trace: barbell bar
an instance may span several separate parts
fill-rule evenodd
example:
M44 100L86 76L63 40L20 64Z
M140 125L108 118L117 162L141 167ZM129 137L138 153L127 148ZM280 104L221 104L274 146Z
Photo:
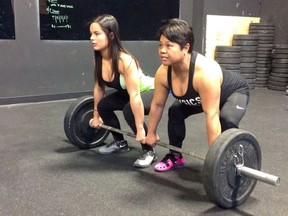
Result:
M236 171L238 175L244 175L249 177L260 181L271 185L278 186L280 185L280 178L277 176L273 175L257 170L244 166L244 164L238 163L235 164L236 167ZM160 141L155 142L157 145L174 151L188 155L201 160L205 161L205 157L199 154L192 151L186 151L182 149L168 144ZM123 130L118 129L104 124L101 124L98 126L104 129L118 133L134 138L136 138L135 134L134 133ZM92 124L93 119L92 118L89 122L89 126L93 128L94 128Z

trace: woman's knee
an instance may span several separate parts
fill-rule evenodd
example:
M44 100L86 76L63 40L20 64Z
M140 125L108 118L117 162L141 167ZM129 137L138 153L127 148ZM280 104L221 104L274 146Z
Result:
M234 128L238 128L239 123L241 119L236 118L232 116L222 116L220 119L221 126L222 130L222 132L228 129Z
M223 132L229 129L234 128L238 128L238 126L231 122L229 122L221 121L221 131Z

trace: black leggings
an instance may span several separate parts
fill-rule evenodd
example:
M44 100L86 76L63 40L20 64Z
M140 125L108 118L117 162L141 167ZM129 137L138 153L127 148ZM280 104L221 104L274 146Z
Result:
M116 91L106 96L99 101L97 108L100 115L105 125L111 126L115 128L121 129L121 126L115 111L123 110L123 115L127 123L135 134L137 133L137 129L136 129L134 116L130 105L129 94L125 91ZM149 114L151 102L153 98L154 90L150 90L141 93L141 97L143 102L144 108L144 116ZM118 133L114 132L110 132L115 140L123 140L124 138L123 134ZM152 148L148 145L142 145L142 150L149 150ZM147 126L144 122L144 128L147 134Z
M185 120L188 117L195 114L204 112L201 106L197 107L193 107L182 104L176 100L170 107L168 113L168 128L169 144L177 147L181 148L186 133ZM228 129L233 128L238 128L239 123L246 111L247 106L249 101L249 96L236 92L231 95L224 103L220 109L220 120L222 132Z

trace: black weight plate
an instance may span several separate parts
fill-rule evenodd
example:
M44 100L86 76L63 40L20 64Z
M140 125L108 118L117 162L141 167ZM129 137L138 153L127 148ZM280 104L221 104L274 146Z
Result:
M236 69L232 70L234 69L230 70L224 69L227 71L234 73L239 73L240 75L241 71L240 69Z
M215 52L215 58L239 58L241 57L241 53L239 52Z
M257 63L271 63L271 58L259 57L257 57Z
M240 69L241 65L240 67L240 64L225 64L221 63L220 65L226 69L229 70L236 70Z
M270 72L271 68L269 67L270 68L264 67L257 67L257 71L258 71L261 72L259 71L265 72L263 71L267 72Z
M215 49L216 52L240 52L241 50L241 48L237 46L238 47L234 46L216 46Z
M241 58L225 58L215 57L215 61L216 61L221 64L240 64L241 62Z
M241 68L256 68L257 64L255 63L241 63Z
M255 31L260 30L273 30L274 32L275 28L276 27L270 26L251 26L250 25L249 30L257 30Z
M250 23L249 26L249 28L255 28L255 29L259 28L262 29L260 28L268 29L272 29L270 28L274 29L274 24L270 23Z
M256 73L256 68L255 67L253 68L241 68L241 73Z
M278 49L288 49L288 44L275 44L274 47Z
M255 88L267 88L267 84L255 84Z
M256 79L263 79L261 78L265 79L268 79L270 75L268 74L270 73L256 73Z
M256 57L257 55L257 51L249 51L251 52L247 51L241 51L241 57Z
M257 33L262 34L274 34L275 31L272 29L250 29L249 32L251 34L259 34Z
M247 79L252 79L256 78L256 73L242 73L241 71L241 75Z
M272 53L272 58L275 59L287 59L288 58L288 54L282 54Z
M249 40L251 41L247 40L239 40L233 39L232 41L232 45L235 46L256 46L258 45L258 41L256 40Z
M257 61L257 68L271 68L271 64L269 63L264 63L266 64L258 63Z
M269 84L255 84L255 88L265 88L266 89L268 85Z
M259 46L246 46L242 45L244 46L238 46L241 47L241 51L245 51L243 52L247 51L254 52L252 51L257 52L257 47Z
M286 87L278 86L276 86L269 84L267 86L268 89L278 91L285 91L286 89Z
M275 36L274 32L273 34L269 34L265 33L263 34L261 33L257 33L249 32L249 34L254 35L258 35L259 39L258 41L262 39L260 38L264 36L262 35L265 35L265 37L275 37Z
M274 34L269 34L271 35L267 34L256 34L258 36L258 40L274 40L275 36ZM255 34L251 34L254 35L255 35Z
M261 53L260 50L258 54L257 52L257 58L259 58L259 60L271 60L271 59L272 52L269 51L269 52L262 51Z
M271 71L270 75L275 77L288 78L288 72L286 73L282 73Z
M273 58L267 57L259 57L261 56L257 57L257 62L260 61L271 62L269 63L273 62L270 60Z
M273 49L269 48L265 50L258 50L257 48L257 56L258 54L263 55L268 55L269 53L270 57L271 57Z
M273 48L272 51L272 53L277 54L288 54L288 49L283 49Z
M203 173L203 181L205 190L210 200L225 208L233 208L240 205L246 201L256 186L257 180L244 176L237 175L236 171L236 167L234 163L234 154L238 152L240 144L243 146L244 166L249 167L256 170L260 170L261 166L261 150L257 140L253 134L240 129L230 129L223 132L215 141L208 151L204 164Z
M268 41L274 44L274 36L268 36L265 34L261 35L259 34L257 35L259 39L258 38L258 42Z
M258 35L253 35L239 34L234 34L233 37L233 39L238 40L258 40L259 36L258 38Z
M274 59L273 58L272 63L279 63L282 64L280 63L284 64L282 63L287 64L288 62L288 58L286 59L282 59L278 58L280 59Z
M282 82L286 82L288 85L288 78L275 77L270 75L269 78L269 80L273 81Z
M67 137L70 142L81 149L90 149L98 146L102 144L105 140L109 134L108 130L102 128L98 129L92 128L90 127L89 122L93 117L94 101L93 96L83 96L76 100L71 104L66 112L64 119L64 130Z
M286 82L273 81L269 79L269 83L268 81L269 85L280 87L286 87L288 83Z
M272 67L271 72L280 73L288 74L288 68L273 68Z
M258 44L258 48L264 47L272 49L273 48L273 44Z
M267 44L273 44L274 42L272 39L271 41L265 40L259 40L258 43L258 45Z
M278 63L272 63L272 67L275 68L284 68L288 69L288 64L284 64L280 63L282 64Z
M270 70L272 69L268 68L257 68L256 73L270 73Z
M260 82L267 82L269 79L269 77L264 77L266 78L261 77L263 78L259 77L256 77L255 82L255 83Z
M252 57L249 58L245 57L241 57L241 62L244 63L253 63L257 61L257 58L256 57L250 58Z
M266 60L263 60L260 58L257 59L257 64L271 64L271 60L270 59Z
M258 47L257 49L258 53L259 51L262 52L271 52L272 54L272 48L268 47Z

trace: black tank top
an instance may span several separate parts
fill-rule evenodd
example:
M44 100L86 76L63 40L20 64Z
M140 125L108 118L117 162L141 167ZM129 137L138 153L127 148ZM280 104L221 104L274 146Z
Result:
M120 73L115 73L114 78L111 82L108 82L103 79L103 83L108 87L113 88L119 91L126 91L126 89L123 89L120 84Z
M223 104L232 93L237 92L244 94L249 95L249 85L245 78L239 74L228 71L222 68L223 79L221 87L220 104L221 108ZM189 76L188 87L186 93L182 96L176 96L173 91L172 84L172 69L170 65L168 68L167 78L168 80L168 84L172 94L180 103L183 103L190 106L201 106L201 99L199 95L195 90L192 84L193 76L194 76L195 64L198 52L193 51L192 54L189 69Z

